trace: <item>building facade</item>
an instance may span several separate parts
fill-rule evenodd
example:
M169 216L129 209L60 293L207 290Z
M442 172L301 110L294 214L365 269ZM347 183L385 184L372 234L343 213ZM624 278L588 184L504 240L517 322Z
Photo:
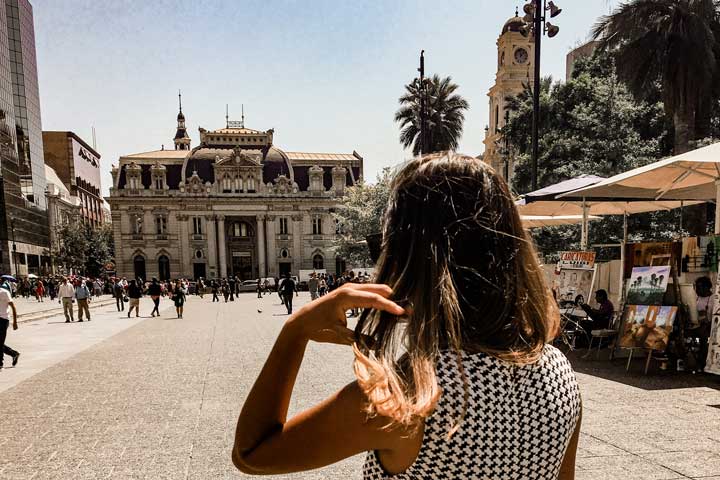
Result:
M101 194L101 156L91 147L73 132L61 131L44 131L42 135L45 159L45 164L53 168L71 195L79 199L81 207L81 219L93 226L99 226L104 222L103 211L102 211L104 200Z
M591 57L600 44L599 41L592 40L580 45L569 52L566 56L566 81L571 79L575 63L582 58Z
M489 124L486 128L484 141L485 149L482 158L507 180L512 179L514 166L512 160L512 156L503 150L501 130L506 123L507 105L507 98L520 94L532 81L534 74L534 53L535 45L533 39L521 33L524 24L523 19L516 14L505 23L497 41L498 53L498 63L495 83L488 92L489 102Z
M120 276L146 278L223 278L236 276L244 280L298 273L302 269L324 269L331 273L344 268L342 259L336 258L333 248L337 227L332 214L347 187L356 183L363 174L363 158L355 152L348 154L289 152L274 146L274 130L261 131L245 128L244 122L227 122L226 127L211 131L199 128L200 144L192 149L185 127L185 118L181 111L174 141L175 149L154 151L123 156L112 170L113 184L107 199L111 207L117 271Z
M46 186L42 147L39 99L32 7L27 0L5 0L5 8L0 8L0 271L22 276L31 273L39 274L48 272L50 267L49 246L49 232L45 193Z
M67 225L72 224L78 221L82 214L82 208L80 200L77 196L73 196L52 167L48 165L45 166L46 188L46 198L48 215L50 242L50 251L55 251L59 246L59 242L57 236L58 228Z

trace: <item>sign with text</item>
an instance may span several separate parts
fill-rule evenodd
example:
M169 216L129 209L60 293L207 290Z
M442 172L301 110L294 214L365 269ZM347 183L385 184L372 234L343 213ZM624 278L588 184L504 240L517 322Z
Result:
M71 138L73 158L73 164L75 172L75 176L80 178L91 185L99 189L101 188L100 158L79 142Z
M560 258L557 265L558 269L570 268L577 269L592 269L594 266L596 253L593 251L565 251L560 253Z

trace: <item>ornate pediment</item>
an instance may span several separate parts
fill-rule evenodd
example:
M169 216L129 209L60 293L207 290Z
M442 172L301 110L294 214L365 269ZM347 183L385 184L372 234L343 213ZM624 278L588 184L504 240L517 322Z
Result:
M231 151L233 152L225 157L216 157L215 166L218 167L256 167L260 166L262 157L260 152L249 152L237 147Z
M203 183L202 179L198 175L197 171L193 171L193 175L185 180L185 184L181 190L185 193L196 195L200 195L207 194L210 187L209 183Z
M268 190L276 194L287 194L298 193L299 187L297 183L291 181L291 179L284 175L280 175L275 179L273 184L268 184Z

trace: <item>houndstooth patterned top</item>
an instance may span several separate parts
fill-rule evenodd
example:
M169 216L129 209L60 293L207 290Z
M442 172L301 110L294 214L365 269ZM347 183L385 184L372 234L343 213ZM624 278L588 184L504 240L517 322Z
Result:
M435 411L426 421L423 441L416 461L403 474L391 475L384 471L375 452L368 453L363 470L363 478L367 480L455 479L502 480L553 480L557 478L566 449L578 421L580 410L580 395L575 375L566 357L554 347L547 345L539 360L534 364L518 367L483 353L463 355L463 363L470 387L468 411L459 429L449 440L446 436L462 411L464 394L463 385L454 354L447 352L442 353L437 368L439 384L443 392Z

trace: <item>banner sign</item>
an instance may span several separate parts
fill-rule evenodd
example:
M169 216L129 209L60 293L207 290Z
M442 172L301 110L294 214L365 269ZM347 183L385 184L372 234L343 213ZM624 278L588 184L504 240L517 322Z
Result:
M593 251L564 251L560 253L560 258L557 265L558 270L566 268L581 269L592 269L594 266L596 253Z

